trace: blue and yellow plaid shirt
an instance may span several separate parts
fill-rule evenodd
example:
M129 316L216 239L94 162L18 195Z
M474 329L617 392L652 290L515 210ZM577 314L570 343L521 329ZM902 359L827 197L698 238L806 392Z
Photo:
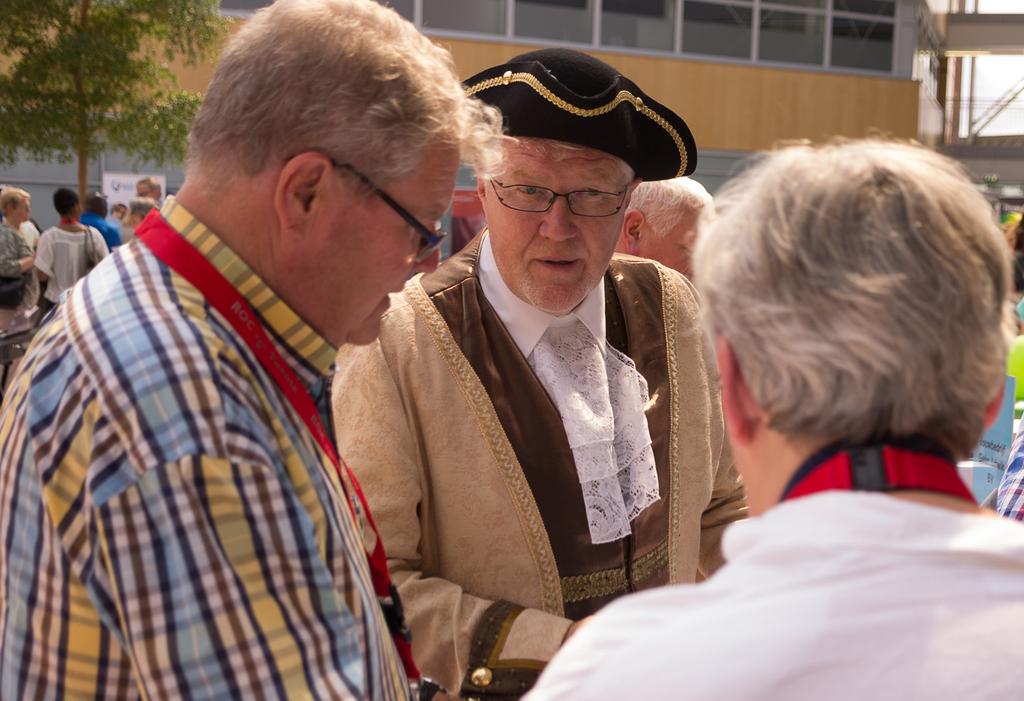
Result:
M998 488L996 502L996 510L1002 515L1015 520L1024 522L1024 435L1018 434L1014 439L1004 475Z
M160 699L407 698L407 681L372 588L364 550L365 523L356 524L334 469L256 358L195 288L156 259L145 246L134 242L109 258L72 291L34 341L0 416L0 699ZM336 352L263 283L242 260L181 206L170 199L161 211L170 224L211 261L257 310L269 335L322 408L326 406L325 379Z

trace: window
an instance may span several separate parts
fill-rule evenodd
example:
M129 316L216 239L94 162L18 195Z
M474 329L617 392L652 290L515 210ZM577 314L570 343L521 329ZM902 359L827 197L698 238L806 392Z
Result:
M600 43L609 46L624 46L669 51L673 51L674 37L675 0L604 0Z
M892 23L839 17L833 19L832 38L832 65L838 67L857 68L891 72L893 56L893 34L894 26Z
M564 41L591 43L593 34L593 20L591 0L515 0L515 32L518 36L541 38Z
M782 5L805 8L826 9L826 0L762 0L763 2L767 2L776 5Z
M414 16L414 0L386 0L381 3L391 7L402 16L411 21Z
M896 60L894 56L896 0L602 0L597 18L596 0L377 0L411 19L415 10L420 13L423 30L451 30L491 36L512 36L549 42L632 48L667 53L693 54L749 61L892 73ZM265 6L271 0L221 0L224 6L241 8ZM921 72L934 72L934 66L924 66L925 57L918 57Z
M895 4L894 0L834 0L834 10L837 12L845 12L866 14L893 17L895 13Z
M751 55L752 17L752 9L748 7L701 2L693 0L686 0L684 7L683 35L682 48L684 52L749 59Z
M823 64L824 44L824 17L817 15L762 9L760 17L760 29L759 60L818 65Z
M505 0L423 0L423 26L427 28L448 29L493 34L505 34Z

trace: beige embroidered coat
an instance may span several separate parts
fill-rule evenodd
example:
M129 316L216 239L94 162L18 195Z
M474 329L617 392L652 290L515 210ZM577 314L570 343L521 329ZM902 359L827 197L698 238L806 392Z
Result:
M591 545L578 480L557 411L483 296L475 275L478 241L430 275L411 280L385 317L379 341L367 347L345 347L339 353L333 391L334 419L340 451L363 485L381 534L413 635L413 653L424 674L463 695L515 698L525 692L560 645L570 624L625 592L668 583L691 582L721 565L719 543L723 526L745 515L744 494L728 453L717 392L698 326L693 288L678 274L652 262L616 255L606 276L609 341L631 356L651 387L648 413L662 498L634 521L634 535L614 545Z

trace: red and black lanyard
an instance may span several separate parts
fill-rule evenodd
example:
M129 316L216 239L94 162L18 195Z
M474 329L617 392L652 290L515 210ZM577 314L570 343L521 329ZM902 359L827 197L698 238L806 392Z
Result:
M386 620L409 679L419 679L420 675L412 657L408 631L405 627L398 594L390 579L383 544L367 503L355 476L339 457L321 421L316 407L306 388L272 343L250 304L206 258L165 221L158 211L154 209L137 229L136 235L165 264L192 284L216 310L227 319L275 382L335 468L343 489L347 477L376 536L376 544L372 552L367 552L374 590L384 610ZM357 524L358 517L349 501Z
M972 495L957 473L956 464L946 451L928 439L920 436L867 445L833 445L811 456L793 475L783 492L780 502L830 490L884 492L913 491L925 491L959 498L974 504Z

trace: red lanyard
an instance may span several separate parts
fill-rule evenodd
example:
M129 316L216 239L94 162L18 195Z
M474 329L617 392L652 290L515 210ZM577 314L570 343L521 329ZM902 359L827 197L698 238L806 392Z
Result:
M305 387L274 346L249 303L207 259L166 222L157 210L152 210L138 228L135 235L166 265L183 277L201 292L207 301L227 319L273 379L336 469L343 491L346 475L376 536L376 544L372 552L367 553L375 593L385 605L385 616L409 679L418 679L420 674L413 660L409 641L402 631L401 608L389 575L382 541L363 493L355 476L339 457L320 419L317 409ZM353 507L353 516L358 526L358 517Z
M974 504L972 495L958 475L954 461L943 450L926 439L912 438L904 441L847 448L834 446L824 450L807 460L796 472L783 492L782 501L830 490L890 492L905 490L926 491L959 498Z
M62 225L71 225L78 224L79 220L76 218L68 216L61 216L59 223Z

